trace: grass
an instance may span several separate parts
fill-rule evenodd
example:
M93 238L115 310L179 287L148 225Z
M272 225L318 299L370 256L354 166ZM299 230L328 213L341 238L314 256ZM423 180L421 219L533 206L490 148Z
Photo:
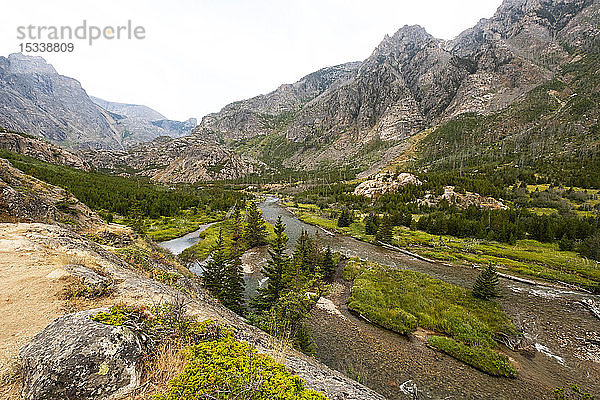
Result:
M190 210L182 210L176 217L162 217L154 219L146 219L144 222L145 231L148 237L155 241L164 241L173 239L194 231L198 229L200 225L217 221L223 218L223 213L218 213L206 214L202 212L194 212Z
M465 238L465 239L448 236L436 236L423 232L400 228L395 231L394 244L411 250L425 257L467 265L474 264L485 265L490 262L514 275L527 276L554 282L561 282L576 285L595 292L600 291L600 267L597 262L580 257L576 252L559 250L557 244L542 243L534 240L520 240L514 245L490 241Z
M204 261L210 254L217 241L220 230L223 230L223 237L228 245L228 243L232 227L231 220L227 220L214 224L199 234L199 242L183 250L179 257L185 261Z
M517 333L513 324L498 303L476 299L467 289L435 279L425 274L409 270L389 269L377 264L352 258L348 263L343 276L354 281L348 307L376 324L401 334L409 334L419 327L437 332L447 336L441 339L433 339L432 345L462 361L492 375L513 377L516 372L506 357L496 353L493 349L497 347L494 336L500 332L510 335Z
M468 346L453 339L448 337L438 336L432 336L428 338L428 344L459 360L475 367L491 375L512 377L516 376L516 369L512 365L506 356L487 347L473 346Z
M204 261L211 253L218 239L219 231L222 230L223 239L228 247L231 244L230 239L233 229L233 219L229 219L214 224L199 234L199 242L185 249L179 256L182 260L187 262L196 261ZM274 239L275 234L272 225L266 222L267 234L267 241L270 242Z
M465 238L443 235L432 235L428 233L404 228L396 228L392 244L431 259L469 266L473 264L486 265L490 262L512 275L532 277L537 279L574 285L595 292L600 292L600 264L592 260L586 259L571 251L560 251L557 244L543 243L533 240L520 240L514 245L479 239ZM286 206L294 211L302 221L341 233L369 243L375 243L374 236L365 234L363 221L356 221L348 228L338 228L335 219L329 217L331 210L320 210L316 205L285 203Z

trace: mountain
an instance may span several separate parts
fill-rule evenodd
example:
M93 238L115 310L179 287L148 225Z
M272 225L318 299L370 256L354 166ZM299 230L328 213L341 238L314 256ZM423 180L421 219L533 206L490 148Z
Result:
M107 111L114 120L118 129L122 134L122 143L126 146L137 143L144 142L148 142L160 136L179 137L188 135L197 126L197 121L194 117L184 121L178 121L170 120L158 112L144 105L128 104L111 102L92 96L91 100L103 109Z
M90 97L77 80L58 74L56 70L41 57L30 57L19 53L0 58L0 127L19 132L25 132L47 139L64 146L76 148L111 149L118 150L139 142L150 141L160 136L180 137L189 134L196 124L196 120L192 118L184 122L168 120L161 114L145 106L138 105L114 103Z
M345 168L362 170L365 176L399 160L410 161L418 168L457 168L468 165L476 169L478 163L511 163L545 169L561 155L570 160L584 153L587 161L595 159L598 131L598 70L595 66L600 45L600 0L505 0L491 19L483 19L451 41L437 39L420 26L404 26L391 36L386 36L366 60L321 69L269 93L226 105L221 111L205 116L189 137L164 138L156 136L176 136L190 128L191 121L150 120L163 116L147 107L106 102L96 98L100 110L114 131L122 133L117 146L80 146L105 148L102 152L85 151L90 163L115 172L145 175L164 182L194 182L199 180L232 179L266 171L286 173L292 170L324 171ZM35 65L42 76L55 74L50 66ZM30 71L29 61L21 61L12 71ZM152 142L132 146L139 140Z
M195 136L187 136L171 140L165 137L160 137L150 142L133 145L127 149L122 151L106 150L81 150L82 156L97 168L119 174L128 175L132 174L149 177L154 181L168 183L194 183L200 181L227 180L236 179L252 174L258 174L266 168L265 164L250 157L240 155L232 150Z
M291 85L284 85L267 95L226 105L220 112L204 117L194 132L198 136L225 141L242 152L250 154L268 163L275 148L284 152L282 161L285 166L314 169L321 165L344 164L366 167L375 159L390 158L404 151L403 141L417 133L468 112L483 115L499 112L539 85L550 80L579 53L598 50L598 3L591 0L546 0L542 1L506 0L491 19L484 19L451 41L436 39L419 26L404 26L391 37L386 36L366 61L320 70Z
M12 54L7 57L0 57L0 127L16 131L26 132L69 146L118 149L122 147L120 136L111 118L91 101L79 82L74 79L61 75L41 57L31 57L20 54Z

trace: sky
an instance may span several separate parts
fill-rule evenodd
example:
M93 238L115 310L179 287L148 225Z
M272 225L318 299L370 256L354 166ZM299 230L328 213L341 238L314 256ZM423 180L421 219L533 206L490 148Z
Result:
M56 42L74 43L74 51L61 53L24 53L30 55L41 55L61 74L78 79L88 94L111 101L148 105L171 119L182 120L192 117L200 119L203 115L218 111L227 103L270 92L283 83L291 83L312 72L324 67L367 58L387 33L391 35L405 24L423 26L432 36L450 40L482 18L490 18L502 0L422 0L418 1L392 0L169 0L105 0L98 2L75 0L20 0L3 3L0 18L0 56L20 51L20 44L39 40L18 39L17 28L21 26L69 26L73 29L86 23L100 28L126 26L130 20L133 28L140 26L144 29L144 39L95 40L90 46L88 40L52 40Z

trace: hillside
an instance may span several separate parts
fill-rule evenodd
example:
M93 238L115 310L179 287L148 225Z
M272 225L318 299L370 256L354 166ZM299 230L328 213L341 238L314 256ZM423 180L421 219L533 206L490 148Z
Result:
M62 189L43 183L13 168L7 161L0 159L0 255L0 270L3 276L0 286L3 296L1 309L6 325L0 334L1 396L8 399L19 398L23 378L22 398L63 398L60 393L68 396L78 392L77 398L108 398L114 394L126 395L141 385L158 385L158 381L141 380L143 364L134 354L108 354L105 363L122 362L133 362L134 369L110 369L102 376L116 386L95 386L93 375L97 376L97 368L88 369L88 359L81 357L64 361L69 349L78 348L78 355L88 351L88 357L103 356L86 347L87 340L112 340L112 346L120 346L120 339L98 336L102 331L97 324L87 329L86 325L99 323L78 316L93 308L96 313L107 309L98 308L125 303L134 306L150 307L159 303L180 302L185 305L185 310L200 320L212 320L234 330L236 339L249 343L263 353L276 358L305 381L308 388L327 393L332 398L355 399L381 399L379 395L314 360L286 347L218 303L200 287L198 279L170 255L148 240L137 236L127 227L103 223L96 214ZM43 329L53 320L63 316L61 321L80 321L60 333L61 347L46 346L44 356L56 351L52 370L45 370L41 359L37 364L19 363L17 356L20 348L31 340L39 340L44 337ZM129 379L134 373L136 385L124 386L123 379ZM56 368L64 368L63 362L70 362L60 377L55 376ZM72 335L72 329L82 329L77 335ZM175 364L169 367L176 371L180 368ZM39 386L39 379L49 383ZM55 335L44 340L55 340ZM13 374L22 368L22 373Z

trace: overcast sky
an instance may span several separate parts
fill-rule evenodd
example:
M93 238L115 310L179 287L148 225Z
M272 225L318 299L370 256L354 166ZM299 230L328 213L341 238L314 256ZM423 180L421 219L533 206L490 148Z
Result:
M404 24L420 24L436 37L450 39L482 18L490 18L501 0L422 0L418 1L390 0L245 0L148 0L140 1L106 0L94 2L78 0L20 0L3 3L0 18L0 56L19 51L17 26L79 26L85 18L88 23L102 27L124 25L130 20L134 26L144 26L147 38L140 40L98 40L91 47L84 41L73 41L76 47L74 53L42 54L60 73L78 79L89 94L112 101L142 104L152 107L171 119L199 118L208 113L217 111L227 103L271 91L283 83L291 83L309 73L324 67L367 58L385 34L392 34Z

